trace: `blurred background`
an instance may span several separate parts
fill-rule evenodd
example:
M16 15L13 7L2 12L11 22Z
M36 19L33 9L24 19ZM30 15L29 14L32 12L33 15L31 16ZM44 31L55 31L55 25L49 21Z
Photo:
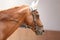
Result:
M44 28L45 30L51 30L51 31L60 31L60 0L40 0L38 4L38 11L39 11L40 17L43 24L44 25ZM27 4L27 5L30 5L33 1L36 1L36 0L0 0L0 10L5 10L5 9L8 9L12 7L19 6L23 4ZM16 37L18 33L20 33L20 32L22 33L26 33L26 31L30 33L32 32L33 35L34 35L33 32L30 29L23 29L23 30L26 30L26 31L23 32L21 32L22 31L22 29L20 29L21 30L20 32L17 32L15 33ZM32 39L30 39L30 40L34 40L36 36L36 35L35 36L32 36L31 34L23 34L23 35L26 35L26 36L29 35ZM23 36L21 35L22 36L21 38L22 38L21 40L23 40ZM31 32L28 31L27 30L30 30ZM18 36L17 38L20 37ZM19 30L19 28L17 30ZM15 40L15 39L13 39L13 40ZM25 38L24 40L26 40ZM47 38L46 40L48 40ZM14 37L11 37L14 38ZM28 39L29 40L29 38ZM59 39L57 38L57 39ZM48 34L49 35L49 34ZM51 34L52 35L52 34ZM30 36L31 35L31 36ZM12 39L11 39L12 40ZM17 40L17 39L16 39ZM19 40L19 39L18 39ZM39 39L38 39L39 40Z

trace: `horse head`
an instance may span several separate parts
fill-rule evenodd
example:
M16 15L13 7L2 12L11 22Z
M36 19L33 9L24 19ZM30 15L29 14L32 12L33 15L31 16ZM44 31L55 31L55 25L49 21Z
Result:
M40 18L38 17L40 17L38 13L40 13L36 10L34 10L31 12L33 17L33 21L35 28L34 29L36 34L38 35L43 33L44 32L43 27L43 25Z
M34 11L31 11L29 15L27 15L26 19L25 17L26 20L25 21L28 26L27 27L31 29L38 35L42 34L44 32L43 27L43 25L40 18L39 17L38 11L36 10L32 10Z
M35 4L34 1L30 7L30 11L29 9L30 12L29 13L31 14L27 14L26 19L25 17L26 21L25 21L28 26L28 28L30 28L38 35L42 34L44 32L43 27L43 25L40 18L39 17L39 12L37 11L37 7L36 9L38 1L39 0L37 0ZM36 6L36 7L35 7L35 6Z

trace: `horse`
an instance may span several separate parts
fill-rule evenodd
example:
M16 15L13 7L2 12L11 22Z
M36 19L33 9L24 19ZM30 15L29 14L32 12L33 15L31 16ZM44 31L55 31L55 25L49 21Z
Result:
M37 13L40 13L36 10L31 10L29 6L27 5L22 5L18 7L11 8L7 10L0 11L0 40L6 40L19 26L21 27L22 24L26 24L27 26L27 28L29 28L38 35L42 34L44 32L43 27L43 25L40 18L39 19L39 14Z

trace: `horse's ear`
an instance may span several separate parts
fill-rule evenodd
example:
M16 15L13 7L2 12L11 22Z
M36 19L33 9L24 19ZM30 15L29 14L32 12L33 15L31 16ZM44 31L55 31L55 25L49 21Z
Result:
M36 10L37 9L39 0L35 1L33 1L31 5L30 6L30 7L32 10Z

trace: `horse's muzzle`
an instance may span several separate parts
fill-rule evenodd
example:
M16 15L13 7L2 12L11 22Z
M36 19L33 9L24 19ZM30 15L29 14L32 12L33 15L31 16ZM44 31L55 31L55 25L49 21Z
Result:
M36 35L42 35L44 31L43 28L44 27L39 27L37 25L35 31Z
M44 31L45 30L37 30L35 31L36 35L42 35Z

